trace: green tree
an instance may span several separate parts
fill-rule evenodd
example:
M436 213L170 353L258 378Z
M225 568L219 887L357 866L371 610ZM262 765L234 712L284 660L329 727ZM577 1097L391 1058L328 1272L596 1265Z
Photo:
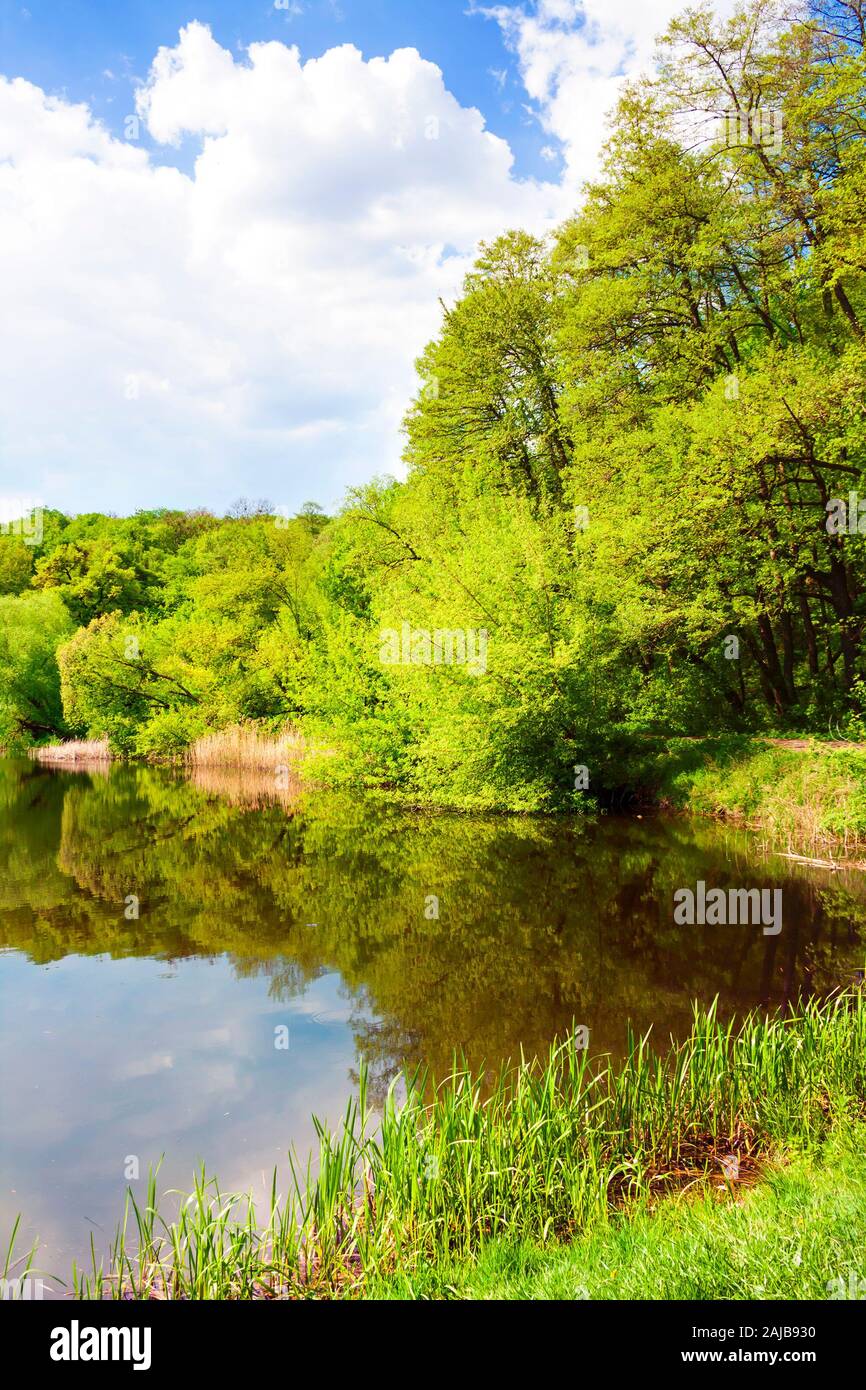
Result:
M19 594L29 587L33 569L33 549L18 537L0 536L0 594Z
M0 597L0 746L13 749L29 742L63 735L68 730L62 712L59 675L55 655L58 644L69 634L73 625L63 603L56 594L26 594Z

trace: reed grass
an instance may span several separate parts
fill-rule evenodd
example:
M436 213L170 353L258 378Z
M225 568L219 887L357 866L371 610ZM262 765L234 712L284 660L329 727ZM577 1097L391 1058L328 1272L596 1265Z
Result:
M20 1225L20 1213L15 1219L5 1253L3 1269L0 1275L0 1297L5 1301L23 1301L30 1298L31 1294L27 1287L28 1283L33 1277L37 1246L36 1241L27 1253L19 1257L14 1256L15 1246Z
M546 1245L501 1240L487 1243L476 1262L453 1260L370 1280L364 1295L375 1300L552 1301L665 1300L813 1300L866 1299L866 1264L863 1241L866 1228L866 1126L838 1129L818 1151L792 1152L784 1162L762 1170L761 1181L733 1193L722 1180L667 1196L664 1200L625 1214L573 1242Z
M866 999L860 986L825 1003L808 1002L791 1018L750 1015L737 1026L718 1021L715 1007L695 1013L689 1038L658 1055L644 1038L629 1032L627 1055L619 1066L589 1056L571 1036L555 1044L545 1059L502 1067L493 1077L457 1065L448 1080L430 1089L423 1073L405 1077L405 1088L392 1087L378 1118L368 1103L366 1071L336 1131L317 1122L318 1154L302 1166L292 1154L286 1195L280 1196L275 1172L266 1209L259 1217L251 1194L225 1194L203 1168L190 1194L167 1194L178 1204L174 1215L161 1216L153 1172L143 1202L131 1193L106 1266L73 1271L72 1286L77 1297L232 1299L355 1296L395 1272L409 1279L433 1265L476 1260L495 1241L549 1245L604 1228L615 1213L646 1211L657 1197L721 1180L734 1191L769 1154L822 1144L832 1132L866 1116Z
M283 766L288 767L301 756L305 748L305 739L292 729L275 736L262 733L256 726L240 724L198 738L185 752L185 763L192 768L233 768L260 771L274 771Z
M30 758L42 763L59 764L100 764L109 763L112 759L107 738L102 740L69 740L60 744L35 747L29 750Z

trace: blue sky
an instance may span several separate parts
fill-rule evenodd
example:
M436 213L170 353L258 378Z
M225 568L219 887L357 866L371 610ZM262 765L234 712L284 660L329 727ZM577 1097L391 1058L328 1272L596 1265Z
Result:
M576 207L583 181L596 171L606 118L623 80L651 64L654 38L680 6L673 0L505 0L485 6L466 0L267 0L92 3L0 0L0 249L8 330L0 338L0 507L42 503L72 512L203 505L222 511L243 494L292 511L310 499L332 510L352 485L403 470L401 420L416 388L413 361L440 326L440 300L453 300L481 242L519 225L543 236Z
M66 3L62 0L32 0L26 5L4 0L0 4L0 61L5 74L25 77L51 93L88 103L95 114L119 135L129 103L129 86L145 79L157 48L175 43L180 28L194 18L206 23L222 46L237 51L254 42L273 39L298 44L306 56L318 56L329 48L350 41L368 57L388 54L398 47L415 47L442 69L448 86L463 106L480 106L492 130L509 140L521 174L548 174L539 151L550 143L538 122L526 111L527 100L513 52L506 46L500 28L467 0L299 0L284 0L280 9L264 0L176 3Z

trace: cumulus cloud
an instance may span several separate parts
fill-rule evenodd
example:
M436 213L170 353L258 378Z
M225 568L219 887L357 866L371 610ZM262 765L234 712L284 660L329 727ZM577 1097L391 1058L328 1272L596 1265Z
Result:
M651 70L658 37L685 7L684 0L535 0L528 3L490 5L481 11L499 24L507 43L517 55L522 80L544 130L561 143L564 161L563 188L566 204L578 196L582 184L599 172L599 154L607 134L606 115L614 109L623 83ZM715 10L722 14L734 8L734 0L716 0Z
M310 498L331 506L350 483L399 467L401 417L414 389L413 360L439 325L439 298L454 296L479 242L515 225L542 231L572 208L578 179L590 170L621 75L644 61L676 0L540 0L534 5L498 5L489 10L516 52L520 75L546 130L547 179L517 178L510 147L447 90L441 70L412 48L368 60L349 44L304 61L297 47L275 41L229 53L200 22L182 28L176 45L160 49L138 94L136 119L154 147L114 137L82 106L52 97L22 79L0 79L0 254L6 267L4 305L10 329L0 341L0 488L75 510L125 510L138 505L226 505L242 492L291 508Z
M188 174L109 134L84 107L52 98L23 80L0 80L0 251L11 272L3 291L12 328L0 350L3 481L73 509L122 508L152 500L225 503L244 490L293 506L310 497L333 503L347 484L399 465L399 420L413 389L413 359L438 325L438 297L455 293L478 241L512 225L542 225L555 211L556 187L514 178L510 148L448 92L439 69L410 48L367 61L349 44L304 63L297 49L276 42L253 45L242 59L222 48L204 25L183 28L176 47L161 49L137 98L138 115L155 141L168 146L193 138L199 151Z

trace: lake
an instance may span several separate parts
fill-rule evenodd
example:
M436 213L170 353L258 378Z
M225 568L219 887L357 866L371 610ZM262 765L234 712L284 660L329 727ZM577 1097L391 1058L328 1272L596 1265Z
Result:
M718 1000L726 1015L756 1006L790 1009L802 993L824 993L856 976L865 961L866 895L862 874L811 869L766 852L757 836L684 817L603 817L581 820L431 815L397 810L373 799L275 788L266 780L200 773L194 782L159 768L119 766L91 772L56 771L34 763L6 760L0 771L0 1242L21 1212L20 1250L40 1235L39 1268L67 1274L73 1260L88 1261L91 1236L102 1252L121 1216L126 1186L143 1195L149 1165L163 1158L159 1188L189 1188L194 1168L204 1162L225 1189L250 1188L265 1198L275 1164L285 1176L290 1144L304 1154L315 1138L311 1115L338 1120L364 1060L380 1097L405 1063L445 1073L456 1048L478 1065L546 1050L552 1038L575 1023L589 1029L591 1051L622 1053L627 1020L662 1042L688 1031L692 1000ZM700 882L712 887L782 889L782 929L773 935L758 925L677 925L673 893ZM129 1184L132 1159L142 1176Z

